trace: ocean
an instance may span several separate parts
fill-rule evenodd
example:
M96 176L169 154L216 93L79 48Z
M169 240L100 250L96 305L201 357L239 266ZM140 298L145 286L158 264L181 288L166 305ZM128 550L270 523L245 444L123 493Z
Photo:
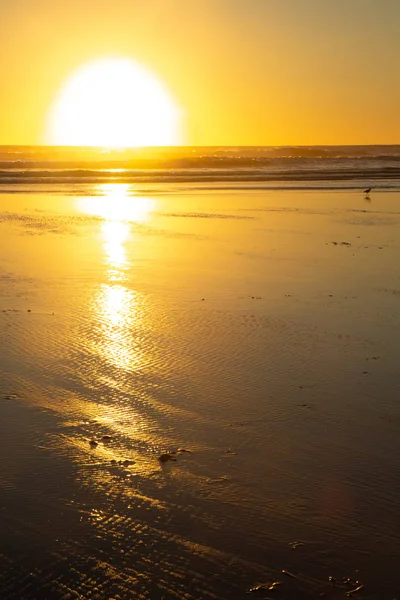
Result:
M400 145L384 146L298 146L276 147L181 147L138 149L108 149L4 146L0 148L0 184L10 186L20 184L70 184L81 183L92 184L110 182L137 183L183 183L188 186L224 184L244 188L249 185L267 189L285 187L296 189L351 189L366 185L387 190L399 188L400 170Z
M398 345L400 337L400 146L360 147L208 148L101 150L80 148L4 147L0 151L0 600L244 600L254 597L282 600L346 599L389 600L399 597L400 515L400 422Z

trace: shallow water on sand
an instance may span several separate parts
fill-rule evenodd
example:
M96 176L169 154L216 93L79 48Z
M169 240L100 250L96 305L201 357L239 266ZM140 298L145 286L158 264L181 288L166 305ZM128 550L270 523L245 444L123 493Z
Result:
M1 347L0 418L2 424L0 478L0 595L2 599L114 598L171 599L244 599L256 584L282 582L274 591L263 589L259 597L290 598L345 598L349 590L364 585L353 597L388 599L398 594L400 435L398 341L400 332L399 193L375 193L369 203L356 192L259 191L206 193L133 194L127 184L100 185L102 195L0 194L0 339ZM174 460L160 463L158 456L169 452Z

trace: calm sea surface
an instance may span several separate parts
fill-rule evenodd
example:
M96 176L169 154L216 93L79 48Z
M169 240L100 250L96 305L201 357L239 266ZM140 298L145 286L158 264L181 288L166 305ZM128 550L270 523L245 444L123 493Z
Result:
M343 148L242 148L106 151L78 149L0 148L0 493L0 599L56 600L60 599L240 600L255 597L283 600L341 599L354 589L353 598L388 600L399 597L398 564L400 553L400 424L398 344L400 337L400 146ZM373 186L369 197L361 190Z

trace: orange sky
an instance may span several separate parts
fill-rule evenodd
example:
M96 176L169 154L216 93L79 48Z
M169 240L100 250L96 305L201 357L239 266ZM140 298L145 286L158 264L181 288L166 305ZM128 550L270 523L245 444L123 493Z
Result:
M59 88L72 73L86 62L111 56L126 56L142 63L162 80L184 112L185 140L192 145L239 145L400 143L400 69L400 2L396 0L204 0L198 2L186 0L14 0L6 6L0 3L0 72L2 84L0 99L0 144L34 144L43 142L46 118Z

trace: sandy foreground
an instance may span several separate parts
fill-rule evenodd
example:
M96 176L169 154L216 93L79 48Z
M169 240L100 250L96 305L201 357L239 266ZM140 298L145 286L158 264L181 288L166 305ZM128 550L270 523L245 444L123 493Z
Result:
M129 186L110 183L85 196L79 189L67 194L34 190L0 194L0 492L0 599L227 599L268 598L287 599L338 598L393 599L400 593L398 574L400 550L400 374L398 353L400 334L400 193L374 193L368 202L358 191L179 191L175 188L132 196Z

